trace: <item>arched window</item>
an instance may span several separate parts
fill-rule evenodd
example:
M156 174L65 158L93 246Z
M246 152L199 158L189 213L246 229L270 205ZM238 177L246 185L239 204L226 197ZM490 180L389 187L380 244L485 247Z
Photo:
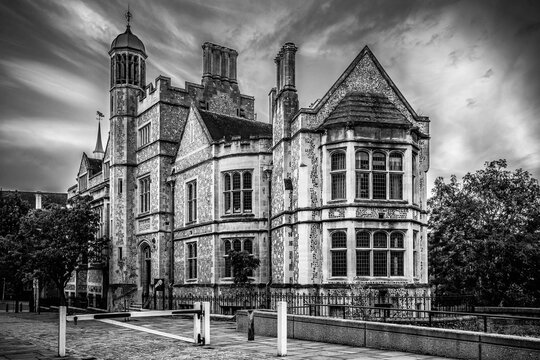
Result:
M224 252L223 256L224 260L224 266L222 276L223 277L229 278L233 276L233 271L229 251L232 250L239 252L241 251L245 251L250 254L253 254L253 240L250 238L240 238L236 239L224 239ZM248 276L254 276L251 272Z
M378 150L371 152L367 150L360 150L356 152L355 166L356 174L356 192L355 197L358 199L366 199L383 200L385 199L398 200L403 200L403 153L398 151L391 151L388 156L383 150Z
M390 169L389 177L389 181L390 199L400 200L403 199L403 155L398 152L392 152L389 157L389 171Z
M356 245L356 276L373 276L377 277L400 276L404 276L404 234L399 231L395 231L390 234L390 240L389 242L387 232L379 231L372 233L373 246L370 246L370 232L362 230L357 232L356 236L357 240Z
M373 236L373 247L376 249L385 249L385 250L373 250L373 276L388 276L388 271L387 267L388 261L387 256L388 258L387 243L387 237L386 233L382 232L376 232Z
M243 211L246 212L251 212L252 210L252 191L250 191L252 188L252 174L247 171L243 173L243 185L242 189L243 201Z
M390 276L404 276L404 235L400 232L392 232L390 239Z
M224 172L223 175L224 209L225 214L239 213L251 213L253 209L252 199L253 185L252 171L248 170L242 171Z
M357 246L356 255L356 276L370 276L371 272L371 263L370 259L371 255L370 246L370 236L369 232L365 231L360 231L356 233L356 248Z
M356 154L355 164L356 172L356 198L365 199L369 199L369 180L370 174L369 169L369 153L362 151L357 151Z
M373 174L372 173L373 181L373 199L386 199L386 186L387 182L386 177L387 177L386 168L386 155L381 152L373 152L372 162Z
M231 213L232 209L231 204L232 206L231 197L232 199L231 186L231 175L227 173L225 174L224 175L224 201L225 213L227 214Z
M331 158L331 199L346 199L346 156L345 152L341 151L337 151L332 153Z
M331 276L334 277L343 276L347 276L347 237L345 231L337 231L331 234Z

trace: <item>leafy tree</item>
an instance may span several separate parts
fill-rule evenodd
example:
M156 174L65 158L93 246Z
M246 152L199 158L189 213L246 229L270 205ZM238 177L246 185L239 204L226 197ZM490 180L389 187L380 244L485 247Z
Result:
M96 239L94 235L98 228L99 216L91 209L89 199L81 198L72 203L70 207L53 206L49 209L32 211L23 219L20 232L21 244L25 254L25 263L23 267L27 274L34 276L44 275L56 286L60 300L60 305L66 305L64 289L73 272L83 259L94 258L99 254L106 239Z
M229 257L230 256L233 275L234 283L242 285L249 284L251 274L258 268L260 264L260 260L248 252L246 251L236 251L232 250L228 252Z
M447 184L442 178L436 179L432 198L428 200L429 213L429 266L433 284L438 294L474 294L478 303L512 306L540 305L540 236L540 187L537 181L526 171L520 169L510 172L504 159L486 163L485 169L465 175L461 184L454 175Z
M28 213L30 206L26 201L22 200L18 193L6 193L0 191L0 277L4 282L4 291L8 290L13 292L17 301L22 293L26 278L26 274L22 271L23 257L24 254L20 252L18 235L20 226L20 220ZM18 309L18 303L16 303L16 309Z
M8 235L16 236L19 232L20 220L27 214L30 209L30 204L22 199L18 193L7 193L0 191L0 237L5 237Z

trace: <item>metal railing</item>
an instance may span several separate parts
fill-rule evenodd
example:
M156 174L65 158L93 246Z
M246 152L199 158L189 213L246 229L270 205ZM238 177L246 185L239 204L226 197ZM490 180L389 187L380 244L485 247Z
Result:
M406 309L378 306L361 306L338 304L323 304L311 303L301 307L291 307L290 314L297 313L300 308L306 315L328 317L337 317L345 319L385 322L403 324L411 324L430 327L445 328L508 334L508 328L518 328L522 329L518 335L533 336L539 337L540 333L540 317L534 317L492 314L469 312L442 311L428 310ZM516 334L514 329L510 334Z

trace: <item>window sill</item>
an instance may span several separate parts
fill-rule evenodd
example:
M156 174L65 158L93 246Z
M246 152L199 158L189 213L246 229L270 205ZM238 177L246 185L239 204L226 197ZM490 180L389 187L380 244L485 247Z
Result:
M354 202L357 203L363 203L370 204L377 203L396 204L408 204L408 201L406 200L397 200L377 199L355 199Z
M235 213L233 214L224 214L220 216L223 218L231 218L248 217L255 217L255 214L251 213Z
M347 281L348 279L348 277L346 276L333 276L329 278L329 281Z
M196 278L192 278L194 279L189 279L185 280L185 283L191 284L196 283L198 283L198 279Z
M332 199L334 200L329 200L328 199L327 204L331 204L346 203L347 201L347 199Z
M185 226L193 225L197 223L197 221L195 220L193 221L187 221L185 222Z

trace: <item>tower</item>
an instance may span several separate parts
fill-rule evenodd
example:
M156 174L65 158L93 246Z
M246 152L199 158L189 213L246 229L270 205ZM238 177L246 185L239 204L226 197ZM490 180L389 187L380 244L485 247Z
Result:
M136 267L137 251L135 236L133 227L136 204L136 168L137 124L136 120L138 96L143 93L146 78L145 69L145 61L147 57L144 45L140 39L131 32L130 21L132 16L129 10L126 14L127 24L125 32L117 36L113 41L109 52L111 64L110 91L110 180L111 218L112 223L111 232L112 253L110 257L110 284L113 289L115 284L135 284L136 280L132 276Z

